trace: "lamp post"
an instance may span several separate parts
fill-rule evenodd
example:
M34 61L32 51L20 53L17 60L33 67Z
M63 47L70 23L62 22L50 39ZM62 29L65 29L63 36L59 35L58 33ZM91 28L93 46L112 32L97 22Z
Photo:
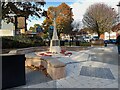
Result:
M120 1L117 6L118 6L118 23L120 20Z
M2 26L2 7L0 7L0 30ZM0 1L0 6L2 6L2 3Z
M70 24L71 26L72 16L72 12L71 14L72 8L70 8Z
M118 6L118 24L119 26L120 18L120 1L117 6ZM118 26L118 31L120 31L119 28Z
M111 31L110 28L108 32L109 36L109 42L111 38L110 34L111 36ZM110 8L113 10L114 12L114 8ZM112 26L111 27L112 29Z
M72 15L71 11L72 13L72 8L70 8L70 31L72 29L71 25L72 21ZM73 45L73 34L72 37L70 36L71 37L70 42L71 45L71 40ZM72 34L71 32L70 35Z

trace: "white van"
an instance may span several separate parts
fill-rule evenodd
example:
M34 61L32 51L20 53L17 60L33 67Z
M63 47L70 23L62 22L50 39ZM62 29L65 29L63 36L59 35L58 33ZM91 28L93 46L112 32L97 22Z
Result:
M91 39L89 36L85 36L87 37L84 37L84 39L86 42L90 42L90 38Z

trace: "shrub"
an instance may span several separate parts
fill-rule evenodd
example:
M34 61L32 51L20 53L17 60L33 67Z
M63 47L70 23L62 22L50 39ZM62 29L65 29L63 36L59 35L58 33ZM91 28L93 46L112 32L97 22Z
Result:
M43 46L44 44L44 43L41 37L38 36L30 37L26 35L17 35L13 37L12 36L4 37L2 37L2 47L3 49L14 48L23 48L30 47Z
M91 43L89 42L82 42L81 41L80 46L91 46Z

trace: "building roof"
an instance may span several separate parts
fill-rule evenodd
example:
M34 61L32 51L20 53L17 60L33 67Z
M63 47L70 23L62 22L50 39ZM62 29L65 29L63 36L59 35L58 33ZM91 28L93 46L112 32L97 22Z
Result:
M118 24L112 27L112 31L116 32L116 31L120 30L120 23L118 23Z

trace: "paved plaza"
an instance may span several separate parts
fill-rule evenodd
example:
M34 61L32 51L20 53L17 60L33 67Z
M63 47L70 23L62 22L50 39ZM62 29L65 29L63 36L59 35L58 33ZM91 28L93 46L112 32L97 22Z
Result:
M58 60L66 64L66 77L58 80L53 80L49 77L47 77L42 73L39 71L35 71L30 74L27 72L26 77L27 75L27 81L25 86L15 87L18 88L118 88L118 79L119 81L118 72L118 60L120 60L120 56L117 53L117 48L116 46L111 44L106 47L92 47L87 50L73 51L70 52L74 53L69 57L67 56L63 57L59 57ZM27 54L29 55L33 55L33 53L31 54ZM27 71L29 70L25 70Z

